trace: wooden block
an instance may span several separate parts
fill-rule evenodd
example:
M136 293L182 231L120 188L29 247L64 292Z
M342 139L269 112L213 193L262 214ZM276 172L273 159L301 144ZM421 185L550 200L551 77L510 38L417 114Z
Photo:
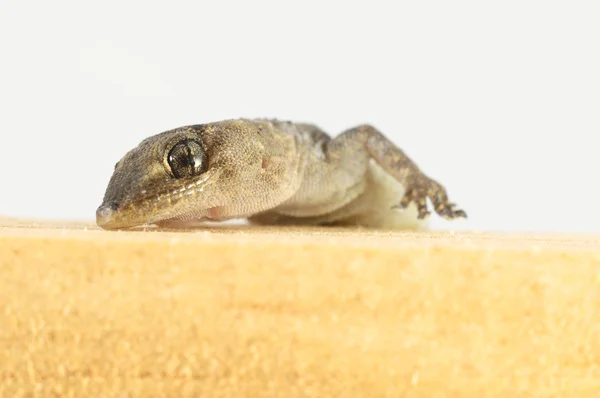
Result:
M89 224L36 223L14 220L0 220L0 396L149 397L466 397L600 397L600 237L592 236L525 235L460 233L404 233L350 229L215 227L189 232L140 231L105 232Z

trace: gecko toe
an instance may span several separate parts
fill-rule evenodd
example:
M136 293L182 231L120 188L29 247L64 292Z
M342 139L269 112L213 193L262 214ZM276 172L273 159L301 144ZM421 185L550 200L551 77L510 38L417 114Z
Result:
M412 193L407 191L399 203L393 206L392 205L392 209L399 210L404 210L409 206L413 199L412 198Z
M420 198L419 198L414 201L417 207L418 213L418 218L421 219L425 219L431 214L429 210L427 208L427 204L426 197L422 197Z
M457 209L455 204L451 204L451 206L446 207L437 212L441 215L441 216L447 219L463 218L467 218L467 215L465 211L461 209Z
M454 217L457 218L468 218L467 215L467 213L463 210L459 209L454 211Z
M467 218L466 212L464 210L457 208L457 204L447 201L449 200L442 200L441 201L439 197L434 199L434 207L436 212L442 217L446 219Z
M427 219L430 215L431 214L428 210L424 209L426 210L420 210L417 217L418 219L423 220Z

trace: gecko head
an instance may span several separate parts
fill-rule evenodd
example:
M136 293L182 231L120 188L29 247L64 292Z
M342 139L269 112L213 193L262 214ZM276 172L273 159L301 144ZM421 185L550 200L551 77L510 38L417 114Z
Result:
M215 214L214 209L226 204L226 198L216 184L223 169L214 166L219 157L212 156L215 148L215 140L207 139L205 125L183 127L158 134L144 140L135 148L129 151L116 165L107 187L102 203L96 211L96 223L104 229L118 229L158 223L168 220L203 219Z

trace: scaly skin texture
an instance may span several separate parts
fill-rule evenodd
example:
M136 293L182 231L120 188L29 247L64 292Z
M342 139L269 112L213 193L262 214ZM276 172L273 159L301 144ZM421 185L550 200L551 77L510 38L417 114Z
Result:
M128 228L148 224L174 228L187 228L199 222L243 218L254 224L353 225L375 227L419 229L425 227L428 214L427 199L431 202L436 213L448 219L466 217L466 213L449 201L444 187L428 177L396 146L372 126L364 125L347 130L333 139L315 125L269 120L238 119L177 128L148 138L126 154L117 164L107 188L103 202L97 211L97 224L105 229Z

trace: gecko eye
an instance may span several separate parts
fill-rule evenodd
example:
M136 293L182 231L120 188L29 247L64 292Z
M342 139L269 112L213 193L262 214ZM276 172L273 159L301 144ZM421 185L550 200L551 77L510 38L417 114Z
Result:
M172 148L168 154L167 160L172 173L175 178L188 177L198 175L206 171L208 164L208 158L202 147L198 142L191 139L186 139L178 143Z

